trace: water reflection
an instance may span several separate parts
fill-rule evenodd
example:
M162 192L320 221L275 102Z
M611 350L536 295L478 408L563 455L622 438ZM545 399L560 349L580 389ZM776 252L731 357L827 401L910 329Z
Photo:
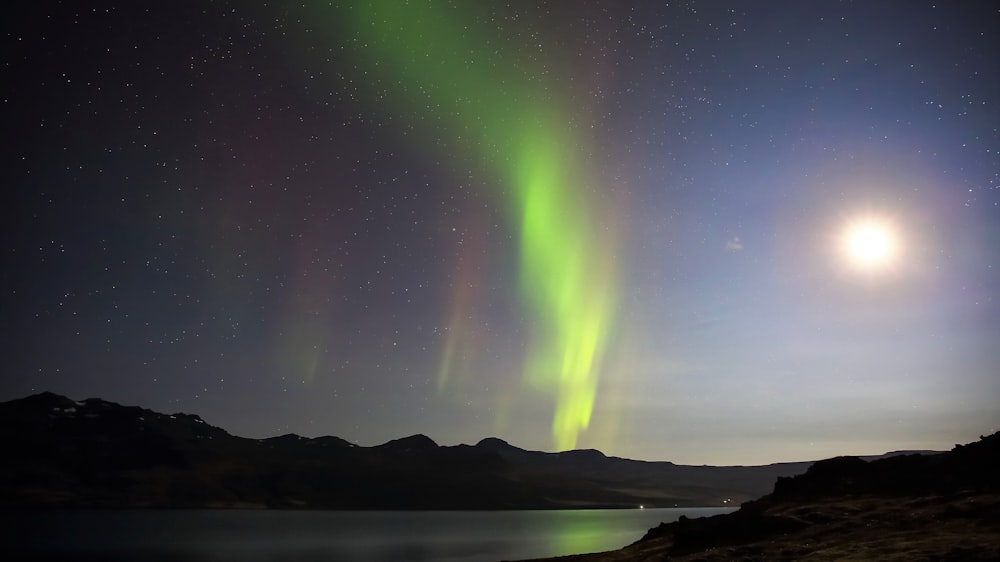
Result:
M693 517L733 511L722 508L692 509L442 512L233 511L211 510L61 510L0 513L1 559L38 560L182 560L199 562L248 561L341 562L417 562L428 561L473 562L537 558L616 549L633 542L662 521L674 521L682 514Z

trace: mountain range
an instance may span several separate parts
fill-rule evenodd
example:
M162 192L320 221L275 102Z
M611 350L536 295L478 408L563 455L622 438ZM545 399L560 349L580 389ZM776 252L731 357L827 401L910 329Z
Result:
M0 506L93 507L243 507L331 509L521 509L614 508L736 505L769 492L777 479L803 473L812 462L783 463L760 466L692 466L609 457L594 449L551 453L523 450L497 438L487 438L474 445L440 446L424 435L410 436L372 447L361 447L336 437L307 438L292 434L265 439L237 437L190 414L164 414L134 406L124 406L96 398L79 401L47 392L0 404L0 444L4 452L0 468Z

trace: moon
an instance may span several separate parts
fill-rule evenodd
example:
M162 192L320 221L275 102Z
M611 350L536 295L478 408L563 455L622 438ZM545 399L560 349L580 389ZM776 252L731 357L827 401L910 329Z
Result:
M839 247L841 256L846 265L860 273L871 274L882 273L890 270L898 263L900 252L899 235L894 225L888 219L866 216L849 221L843 228L840 237Z

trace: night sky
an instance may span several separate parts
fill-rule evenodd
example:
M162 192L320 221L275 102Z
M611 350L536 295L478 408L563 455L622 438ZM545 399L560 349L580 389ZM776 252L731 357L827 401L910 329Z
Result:
M335 435L366 446L421 432L446 446L495 436L527 449L597 448L610 455L693 464L752 464L914 448L946 449L1000 428L1000 7L992 1L638 2L562 1L94 2L20 2L4 17L0 72L4 138L0 401L48 390L77 399L96 397L164 412L192 412L238 436Z

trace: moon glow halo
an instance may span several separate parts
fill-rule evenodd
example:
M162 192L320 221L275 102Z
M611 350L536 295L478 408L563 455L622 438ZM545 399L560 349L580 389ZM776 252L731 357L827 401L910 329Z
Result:
M897 264L900 256L900 239L894 226L889 220L873 217L863 217L847 223L841 232L839 248L845 265L856 272L869 274L884 273Z

